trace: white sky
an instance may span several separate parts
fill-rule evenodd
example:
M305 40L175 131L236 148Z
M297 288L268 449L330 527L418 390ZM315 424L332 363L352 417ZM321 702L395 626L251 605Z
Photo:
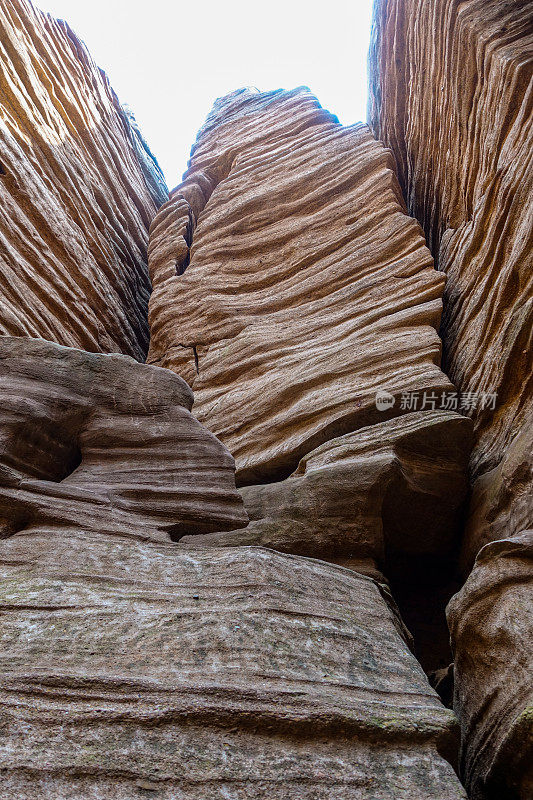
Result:
M130 105L149 144L164 171L170 188L180 182L195 137L215 98L243 86L254 86L262 90L308 85L324 106L337 115L344 125L366 119L366 60L369 41L372 0L264 0L257 2L242 0L141 0L33 0L41 9L66 20L87 45L96 61L107 73L121 102Z

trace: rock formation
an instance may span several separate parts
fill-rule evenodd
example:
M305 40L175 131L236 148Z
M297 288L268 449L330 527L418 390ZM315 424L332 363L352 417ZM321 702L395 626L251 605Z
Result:
M463 392L497 394L496 414L490 406L471 408L478 439L473 461L476 475L496 466L532 407L529 363L533 317L531 253L533 180L531 143L532 139L533 10L530 3L495 0L427 0L378 0L375 5L374 28L370 56L370 123L377 137L393 150L410 212L420 220L439 269L448 275L442 331L447 372Z
M409 556L425 555L448 556L452 550L467 489L466 469L469 450L471 427L468 419L447 411L426 412L422 411L392 419L329 441L303 458L294 473L284 481L243 487L241 491L251 522L244 530L182 539L182 543L196 547L201 544L225 546L232 544L263 545L277 550L336 562L362 570L364 561L368 559L370 570L378 566L388 572L399 553Z
M447 274L442 330L446 371L462 392L470 395L476 436L471 468L474 485L459 564L465 578L479 553L475 569L449 611L455 651L455 708L462 722L462 770L473 798L530 797L532 790L526 741L532 718L522 713L531 682L532 647L525 633L532 608L526 582L531 582L531 564L525 544L518 554L523 531L533 527L533 484L531 335L533 316L532 268L533 194L533 8L531 3L472 0L458 3L453 0L376 0L370 60L370 123L375 133L393 151L409 211L421 221L438 268ZM495 396L492 405L483 404L483 393ZM490 665L484 653L491 652Z
M467 800L453 767L458 763L472 800L529 799L531 792L531 529L531 406L525 356L531 318L530 248L531 69L528 4L477 0L377 0L371 59L371 125L386 147L362 124L344 128L305 88L264 93L244 88L217 100L198 136L184 180L168 197L162 176L130 110L120 106L105 76L67 25L37 11L25 0L5 0L0 8L0 266L4 288L0 303L0 696L0 799L123 800L147 796L167 800L354 800ZM446 367L469 402L462 403L440 364L442 295ZM453 712L431 688L422 668L433 670L442 698L453 694ZM495 408L471 400L471 391L497 395ZM466 516L469 462L474 486Z
M384 388L397 400L389 415L401 413L401 394L416 393L422 406L424 393L438 403L453 387L439 368L440 341L435 330L440 321L443 276L436 272L418 225L405 214L390 154L372 138L365 125L343 128L305 88L291 92L258 93L247 89L218 100L198 136L184 180L154 220L150 233L149 266L154 289L150 302L151 341L148 361L178 371L195 390L195 415L224 442L236 460L238 482L247 484L288 477L304 454L333 437L384 420L384 413L376 409L376 391Z
M171 536L240 527L248 521L235 486L233 458L215 437L206 431L190 413L193 397L187 383L169 371L139 364L128 356L92 354L33 339L0 337L0 535L41 533L52 549L58 535L67 536L79 531L142 539L155 537L168 541Z
M155 212L167 195L163 177L129 117L121 108L105 74L98 69L82 43L65 23L33 9L27 0L3 0L0 9L0 279L3 287L0 302L0 333L43 338L94 352L122 352L142 361L148 346L146 311L150 288L146 265L147 231Z
M531 735L533 699L532 664L533 618L530 612L533 586L533 531L526 531L521 534L491 542L481 549L472 572L459 594L453 598L447 611L455 656L455 707L459 709L462 729L461 768L473 800L487 798L530 798L533 793L533 741Z
M433 591L441 596L435 609L426 601L423 612L439 618L428 638L442 641L430 668L446 666L450 657L443 611L452 591L453 564L447 563L459 534L469 448L468 421L448 409L455 390L440 369L440 341L435 330L440 319L443 278L435 269L417 224L406 215L389 153L371 137L365 125L342 127L305 88L289 92L239 91L218 100L198 136L184 180L155 218L150 230L149 267L154 289L148 309L152 335L148 361L170 368L187 379L195 391L194 413L232 452L251 524L244 532L205 540L210 543L267 544L283 551L347 563L374 576L376 569L404 585L397 588L400 609L407 614L408 596L423 575L436 568ZM414 623L423 630L429 623L423 619Z
M139 796L209 800L221 797L270 800L381 798L385 800L463 800L467 799L448 762L438 753L451 751L455 723L451 712L443 708L404 642L375 582L343 568L252 547L180 552L171 544L117 541L107 536L77 533L42 546L33 536L16 535L4 542L0 555L3 646L1 650L3 734L0 744L3 798L113 798L127 800Z

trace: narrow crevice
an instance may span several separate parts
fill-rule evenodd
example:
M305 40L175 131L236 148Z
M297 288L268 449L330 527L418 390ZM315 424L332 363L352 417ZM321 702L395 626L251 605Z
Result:
M194 357L195 367L197 375L201 374L200 373L199 368L199 360L198 353L196 345L192 346Z

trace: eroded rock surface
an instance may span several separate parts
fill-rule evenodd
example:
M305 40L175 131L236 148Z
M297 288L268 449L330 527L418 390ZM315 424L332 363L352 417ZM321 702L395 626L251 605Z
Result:
M515 535L533 525L533 413L508 446L501 462L492 470L479 476L473 486L467 522L463 537L460 562L462 574L466 577L472 568L476 555L485 544Z
M533 320L532 245L533 217L533 4L492 0L376 0L370 59L370 124L376 135L393 150L409 211L421 221L438 268L447 274L442 328L445 369L464 395L471 396L475 438L472 462L473 493L460 557L460 569L465 578L479 553L477 565L464 588L449 607L455 653L455 705L463 731L461 769L474 798L530 797L533 791L524 760L531 757L525 740L527 716L515 721L524 709L525 696L533 684L530 647L521 639L530 633L532 564L524 549L519 557L514 535L533 527L532 431L533 403L531 360Z
M392 558L400 552L407 556L426 555L447 556L456 544L463 504L468 489L467 468L471 430L471 421L452 412L437 411L408 414L329 441L303 458L294 473L285 481L244 487L240 490L251 521L244 530L196 537L185 537L180 544L190 546L243 544L258 545L362 568L359 560L370 559L386 571L386 553Z
M436 332L440 319L444 277L435 271L418 224L406 215L389 152L373 139L365 125L342 127L306 89L261 94L247 89L218 100L199 134L185 178L150 227L149 266L154 289L150 302L151 345L148 360L180 373L194 388L196 416L225 443L236 459L238 482L247 484L288 477L304 454L331 438L385 419L375 404L376 391L383 387L397 398L388 416L400 413L401 392L437 393L454 388L440 369L440 341Z
M129 800L146 792L167 800L220 797L309 800L376 798L387 800L464 800L466 796L443 754L450 751L456 726L452 713L443 708L399 633L393 616L374 581L337 566L253 547L181 552L173 544L143 543L136 545L88 532L41 543L35 536L12 536L0 549L2 631L1 668L4 735L0 744L3 772L0 796L34 800L40 796Z
M0 530L4 536L23 531L26 535L39 532L52 548L56 536L66 537L75 531L106 533L111 535L168 540L170 535L190 534L245 526L247 517L235 487L233 459L224 446L191 415L192 392L183 380L170 371L139 364L128 356L87 353L40 340L17 337L0 337Z
M448 608L448 617L455 656L455 689L454 706L460 718L462 731L461 768L473 800L494 800L505 797L528 800L533 794L533 685L532 676L533 652L533 531L525 531L520 534L487 544L479 553L474 569L459 594L453 598Z
M479 402L471 411L478 436L472 464L477 475L496 467L532 409L531 352L533 323L532 244L533 218L533 4L495 0L426 0L376 0L370 60L370 123L377 137L393 150L410 212L420 220L439 269L447 274L443 331L446 370L462 392L497 394L496 410Z
M36 10L25 0L5 0L0 7L0 278L3 293L0 302L0 334L40 337L93 352L122 352L142 361L148 348L147 306L150 289L146 260L147 230L159 204L168 196L162 175L136 128L121 107L104 73L98 69L85 47L66 24Z

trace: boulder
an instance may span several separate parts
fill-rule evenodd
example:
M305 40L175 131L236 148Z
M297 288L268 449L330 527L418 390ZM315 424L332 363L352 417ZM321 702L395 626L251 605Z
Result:
M453 412L446 411L422 412L405 415L331 440L304 457L291 477L280 482L246 486L240 490L250 519L249 525L243 530L181 538L180 545L187 546L261 545L278 550L354 566L360 572L366 559L388 572L393 559L400 553L408 558L422 555L449 556L457 545L468 486L467 468L472 421Z
M40 340L21 337L0 337L0 534L39 533L49 541L76 531L106 533L113 536L170 540L171 535L198 533L244 526L248 520L240 497L235 488L234 461L224 446L191 415L192 392L184 381L168 370L139 364L129 356L92 354Z

